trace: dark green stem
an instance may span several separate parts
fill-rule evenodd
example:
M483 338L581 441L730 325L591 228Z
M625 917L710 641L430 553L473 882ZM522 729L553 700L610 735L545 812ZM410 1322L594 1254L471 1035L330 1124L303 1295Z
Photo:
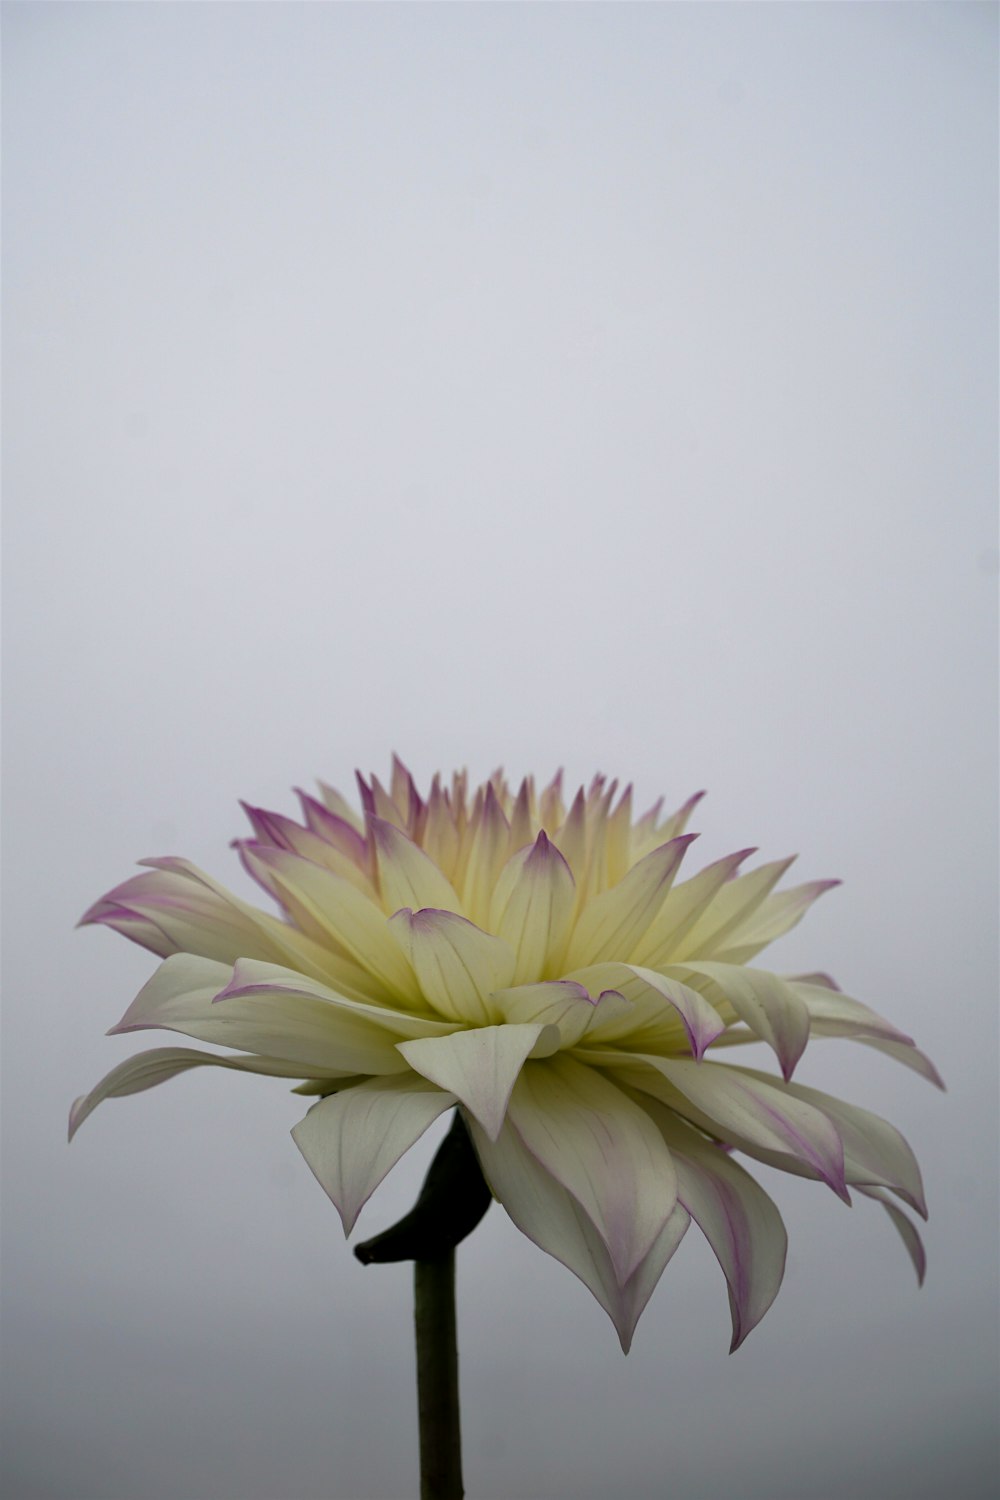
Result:
M459 1110L433 1161L414 1208L399 1222L381 1234L355 1247L355 1255L364 1265L414 1259L415 1320L421 1479L420 1500L461 1500L464 1492L462 1481L455 1298L455 1246L477 1226L492 1200Z
M414 1294L418 1404L420 1443L421 1500L462 1500L464 1490L462 1481L456 1314L455 1309L455 1254L453 1250L434 1260L416 1260L414 1268Z

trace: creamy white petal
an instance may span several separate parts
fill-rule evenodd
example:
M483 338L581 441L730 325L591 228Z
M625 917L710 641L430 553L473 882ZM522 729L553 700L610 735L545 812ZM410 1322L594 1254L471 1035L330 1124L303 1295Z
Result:
M674 946L672 962L691 957L711 958L724 949L730 935L752 916L794 861L794 856L760 866L754 870L727 880L717 890L710 902L704 906L698 918Z
M783 1277L788 1237L776 1205L752 1177L723 1150L695 1132L670 1111L651 1098L648 1111L661 1130L676 1165L679 1200L696 1221L715 1252L728 1283L733 1335L730 1352L735 1351L764 1315L777 1295Z
M540 1248L564 1264L587 1286L615 1324L624 1353L628 1351L636 1323L658 1280L690 1222L687 1212L677 1203L650 1248L623 1286L619 1283L606 1246L579 1202L546 1170L510 1127L505 1127L494 1144L472 1120L470 1129L487 1183L519 1229Z
M301 1064L301 1077L332 1070L344 1073L387 1074L405 1071L406 1064L395 1049L396 1038L385 1026L358 1012L349 1000L336 1005L337 997L322 999L296 994L267 994L238 996L215 1003L215 998L231 978L228 967L180 953L165 960L133 1002L120 1023L111 1030L115 1034L156 1027L179 1031L196 1039Z
M918 1279L918 1285L922 1285L926 1274L926 1255L921 1236L911 1221L883 1191L877 1187L858 1186L858 1191L881 1203L901 1238L913 1265Z
M731 928L722 947L716 950L716 957L721 961L736 964L746 964L761 951L796 926L818 897L843 883L835 878L810 882L785 891L772 893L757 908Z
M375 846L382 902L385 912L390 915L405 907L413 909L436 908L464 914L462 905L455 890L443 872L427 854L393 824L374 817L370 822Z
M523 985L496 991L492 999L499 1007L504 1020L512 1023L542 1021L558 1027L564 1049L578 1044L593 1025L603 1021L632 1015L633 1005L612 988L592 994L585 984L566 979Z
M528 1024L494 1025L456 1032L448 1036L422 1039L400 1043L398 1049L412 1068L437 1086L450 1091L460 1099L491 1139L496 1139L503 1123L512 1089L526 1059L530 1056L547 1056L559 1046L558 1028L540 1023Z
M586 1044L598 1047L619 1043L634 1051L660 1051L679 1054L688 1047L697 1059L725 1029L725 1022L706 998L679 980L636 965L621 963L603 963L574 971L566 977L584 985L592 991L606 987L620 993L628 1003L594 1017L584 1040Z
M786 1080L790 1078L808 1042L810 1027L810 1013L795 987L767 971L717 962L690 960L669 966L667 973L697 988L725 1014L726 1002L747 1026L775 1052Z
M508 1120L532 1154L578 1201L605 1242L620 1286L625 1283L651 1248L676 1203L676 1181L669 1153L647 1114L608 1079L562 1054L543 1062L526 1064L513 1090L508 1108Z
M410 1003L420 1004L420 991L414 973L388 932L386 914L352 883L323 868L283 850L261 848L247 853L248 864L264 866L280 900L300 927L310 930L317 940L333 944L371 974L393 996Z
M878 1115L818 1090L798 1084L786 1084L783 1092L824 1113L833 1123L843 1143L846 1181L851 1186L878 1186L890 1189L926 1219L927 1210L920 1170L911 1148L898 1130ZM766 1075L751 1069L741 1069L745 1076L769 1083Z
M427 909L416 912L404 907L390 919L389 930L400 945L415 972L425 1001L440 1015L469 1024L488 1024L498 1019L497 1008L491 999L493 992L510 984L515 964L513 949L501 939L483 931L468 920L450 911Z
M510 859L498 878L491 907L490 929L510 945L516 956L515 970L511 981L514 985L551 977L546 967L563 949L574 904L574 883L567 862L542 831L534 843L522 849Z
M663 845L642 859L613 887L597 895L587 903L575 922L564 961L565 968L570 969L631 955L661 908L686 850L695 836L684 836Z
M351 1233L359 1211L392 1167L438 1117L456 1102L455 1097L409 1072L401 1077L372 1079L318 1101L290 1133L319 1182L338 1209L347 1235Z
M746 848L714 862L691 878L671 888L656 917L630 957L643 966L658 969L671 960L671 956L679 952L688 934L716 898L721 889L731 880L739 866L755 850Z
M658 1098L711 1135L730 1142L751 1155L774 1162L786 1170L822 1178L845 1202L850 1202L845 1179L844 1147L833 1121L826 1114L799 1099L778 1079L766 1081L742 1068L706 1062L698 1063L646 1054L636 1059L647 1066L624 1075L629 1084Z
M70 1112L69 1135L70 1140L84 1121L101 1102L108 1098L124 1096L151 1088L193 1068L211 1066L263 1075L291 1078L303 1078L303 1069L298 1065L281 1059L258 1056L246 1057L228 1057L186 1048L156 1048L139 1054L117 1065L88 1093L75 1100ZM329 1072L326 1077L332 1081L341 1075Z

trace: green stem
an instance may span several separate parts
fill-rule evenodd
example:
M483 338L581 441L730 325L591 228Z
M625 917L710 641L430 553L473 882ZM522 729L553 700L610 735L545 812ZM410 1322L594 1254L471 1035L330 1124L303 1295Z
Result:
M415 1260L414 1269L416 1356L420 1444L421 1500L462 1500L464 1490L462 1481L455 1290L455 1255L453 1250L433 1260Z
M414 1208L398 1223L355 1248L355 1256L365 1265L414 1259L415 1320L421 1479L420 1500L463 1500L461 1462L455 1291L455 1246L475 1228L489 1207L491 1196L460 1111L456 1110L451 1130L440 1145Z

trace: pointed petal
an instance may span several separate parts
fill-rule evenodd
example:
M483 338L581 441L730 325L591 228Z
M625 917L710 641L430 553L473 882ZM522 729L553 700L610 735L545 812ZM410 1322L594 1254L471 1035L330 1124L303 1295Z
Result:
M613 889L603 891L586 904L576 921L565 959L565 966L570 969L589 964L630 957L662 906L686 850L695 836L687 835L662 845L637 863Z
M885 1187L893 1191L923 1217L928 1216L919 1166L908 1143L897 1129L878 1115L818 1090L798 1084L786 1084L784 1092L825 1114L832 1122L843 1143L846 1181L849 1185ZM765 1083L769 1082L766 1075L747 1068L744 1074Z
M701 1137L655 1100L649 1100L649 1112L661 1130L674 1159L678 1180L678 1199L701 1228L716 1255L728 1283L733 1332L731 1352L735 1351L768 1310L781 1287L788 1240L779 1211L771 1199L747 1172L718 1147Z
M584 1283L613 1320L624 1352L628 1352L636 1323L663 1270L688 1227L689 1215L677 1204L644 1258L624 1285L620 1285L604 1242L577 1200L542 1166L510 1127L505 1127L494 1144L474 1122L470 1122L471 1133L487 1183L518 1228L544 1251L560 1261Z
M501 872L494 891L489 928L510 945L516 956L513 985L547 978L546 965L562 950L573 908L574 896L573 878L565 860L542 830L533 844L515 854Z
M916 1047L910 1044L862 1036L857 1038L860 1043L884 1054L910 1068L942 1090L946 1088L945 1083L932 1060ZM816 1034L824 1034L818 1027Z
M455 1097L408 1073L401 1077L370 1080L319 1100L290 1133L316 1177L339 1211L346 1235L350 1234L361 1208L394 1165L440 1115L455 1104Z
M542 1063L526 1064L513 1091L508 1109L509 1122L538 1161L575 1197L596 1228L609 1253L619 1285L624 1284L654 1243L676 1203L676 1181L670 1156L647 1114L604 1076L561 1054Z
M781 860L770 862L725 883L677 948L675 960L715 957L728 944L731 935L743 927L755 913L794 861L795 855Z
M462 913L462 906L457 894L445 875L430 857L393 824L376 817L370 820L375 845L383 908L390 915L405 907L413 909L434 908Z
M671 888L658 914L630 957L644 966L659 970L681 951L690 932L727 883L735 883L732 878L739 865L755 850L748 848L715 861L690 879Z
M557 1028L536 1024L487 1026L448 1035L399 1043L398 1049L413 1069L431 1082L457 1096L480 1124L491 1140L495 1140L503 1124L512 1089L526 1059L532 1055L545 1055L559 1044Z
M303 1078L303 1069L299 1066L280 1059L263 1057L228 1057L186 1048L158 1048L146 1051L117 1065L87 1094L77 1099L71 1108L69 1122L69 1140L73 1137L83 1122L103 1100L113 1097L121 1097L154 1087L188 1070L203 1066L213 1066L264 1075L291 1078Z
M779 893L772 893L753 911L731 929L722 947L718 949L715 956L721 961L733 964L745 964L766 947L795 927L819 896L841 884L837 878L810 882Z
M867 1196L881 1203L900 1236L914 1266L919 1285L923 1286L926 1270L926 1254L920 1234L906 1215L877 1187L865 1187L859 1186L858 1190Z
M509 853L510 827L491 783L487 786L481 809L470 831L470 845L461 888L464 908L473 920L481 925L488 923L492 896L498 874Z
M703 1130L785 1170L822 1178L846 1203L850 1203L845 1179L844 1146L829 1116L801 1100L778 1080L762 1081L762 1076L726 1064L688 1062L644 1054L640 1060L653 1070L653 1077L641 1069L627 1075L626 1081L634 1087L653 1094ZM657 1086L656 1073L668 1084L667 1090Z
M790 1078L808 1042L810 1027L809 1011L794 987L771 973L742 966L690 960L669 967L668 973L698 989L726 1015L726 1001L755 1035L768 1044L776 1054L786 1081Z
M420 1003L421 996L414 973L390 935L384 912L352 883L315 864L283 850L260 848L247 852L248 861L264 865L279 898L294 921L313 933L317 940L332 943L370 974L393 996L410 1003Z
M423 996L436 1013L467 1024L489 1024L497 1019L497 1010L491 999L493 992L509 984L514 970L514 953L506 942L483 931L471 922L451 911L427 909L416 912L404 907L390 919L389 928L415 971Z

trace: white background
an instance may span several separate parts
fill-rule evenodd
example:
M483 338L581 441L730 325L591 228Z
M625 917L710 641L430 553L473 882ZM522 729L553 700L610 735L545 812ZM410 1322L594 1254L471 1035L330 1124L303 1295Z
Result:
M864 1048L818 1041L799 1075L896 1121L923 1162L932 1214L922 1293L882 1211L861 1199L850 1213L819 1185L754 1168L783 1208L793 1247L779 1302L731 1360L724 1280L695 1229L665 1274L627 1360L589 1293L493 1212L459 1254L466 1469L470 1500L873 1500L993 1494L996 1373L996 18L992 5L8 5L5 10L7 703L4 1314L7 1495L16 1500L399 1500L414 1495L416 1450L408 1268L361 1268L287 1133L302 1108L280 1082L201 1073L102 1108L67 1150L65 1112L136 1040L104 1038L154 963L113 933L72 930L80 911L150 854L179 853L246 890L227 840L244 831L237 797L291 812L291 786L320 775L348 790L354 765L382 770L395 746L424 783L436 767L632 776L645 802L711 788L697 819L702 860L756 842L768 858L799 850L801 878L845 877L773 959L784 970L821 967L919 1039L949 1081L946 1096ZM362 1216L362 1236L409 1206L434 1142L424 1141Z

